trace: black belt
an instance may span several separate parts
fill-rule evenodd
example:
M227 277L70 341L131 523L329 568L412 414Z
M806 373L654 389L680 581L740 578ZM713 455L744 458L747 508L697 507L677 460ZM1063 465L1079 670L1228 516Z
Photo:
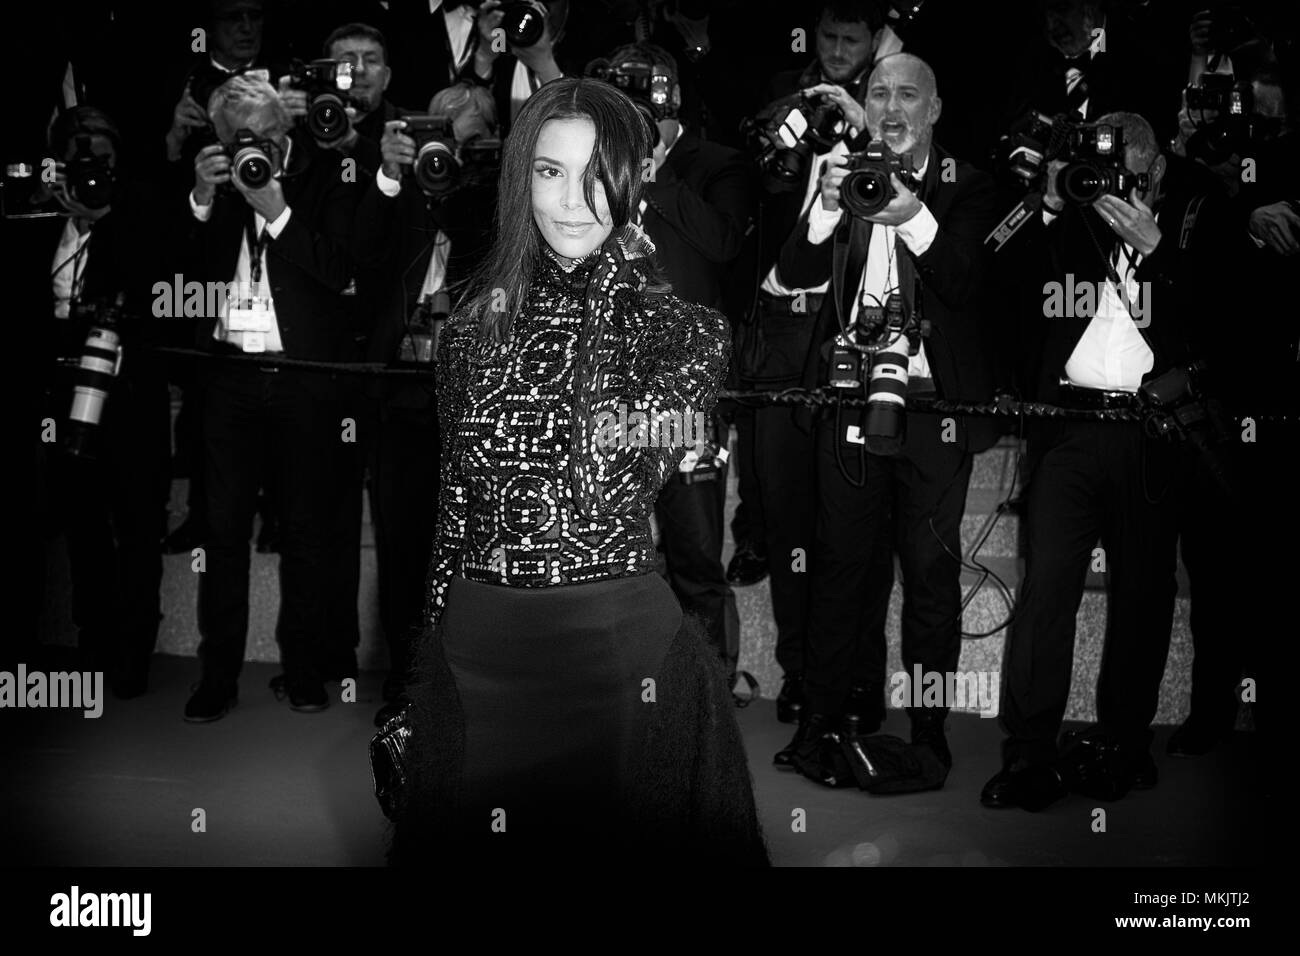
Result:
M798 311L794 310L793 305L801 298L797 295L793 296L778 296L765 292L759 291L759 301L764 311L769 315L806 317L816 315L820 310L825 294L821 293L804 293L802 297L802 309Z
M272 352L250 353L228 343L213 339L212 346L214 353L243 356L264 356L272 359L285 356L283 352ZM251 367L265 373L278 373L281 368L247 363L246 367Z
M1081 387L1069 384L1060 384L1060 402L1062 406L1087 409L1138 409L1138 403L1135 393L1120 391L1112 391Z

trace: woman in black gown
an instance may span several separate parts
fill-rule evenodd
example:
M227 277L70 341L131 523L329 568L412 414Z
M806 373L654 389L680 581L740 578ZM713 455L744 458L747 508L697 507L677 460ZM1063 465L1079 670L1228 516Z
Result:
M425 865L434 860L541 862L549 858L635 864L766 865L743 745L726 682L697 622L684 616L669 587L655 571L649 516L654 500L687 451L674 425L710 413L727 370L730 334L722 314L675 298L658 280L650 243L632 223L652 161L650 133L630 99L599 80L565 78L546 84L526 102L504 147L495 244L471 289L444 329L438 352L442 469L437 537L428 576L428 627L418 653L422 678L410 691L410 778L395 818L392 861Z

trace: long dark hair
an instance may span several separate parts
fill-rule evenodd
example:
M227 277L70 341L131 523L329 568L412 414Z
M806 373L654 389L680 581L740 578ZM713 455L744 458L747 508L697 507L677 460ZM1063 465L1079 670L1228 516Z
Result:
M594 149L583 178L584 197L590 210L595 211L594 191L597 180L604 186L614 235L631 221L641 201L645 163L652 155L652 145L646 125L630 99L615 87L595 79L561 78L545 84L525 102L504 144L498 194L496 233L492 247L471 281L461 305L467 320L478 320L480 342L504 343L540 263L545 242L534 221L531 195L535 147L543 124L554 119L589 118L595 127Z

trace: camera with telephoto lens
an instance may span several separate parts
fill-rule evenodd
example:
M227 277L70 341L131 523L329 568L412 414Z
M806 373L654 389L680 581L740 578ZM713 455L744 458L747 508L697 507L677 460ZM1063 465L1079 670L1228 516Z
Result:
M242 128L236 132L234 140L223 146L223 153L231 159L231 178L248 190L262 189L270 182L274 174L275 165L272 159L277 148L272 140L257 137L252 131Z
M1149 188L1149 174L1133 173L1126 168L1122 128L1108 124L1080 123L1071 125L1067 133L1062 158L1067 164L1057 172L1056 188L1063 201L1081 206L1090 205L1107 193L1126 200L1133 187L1144 191Z
M353 81L351 63L329 59L318 59L310 62L296 61L291 65L289 88L306 92L309 99L308 111L305 119L307 127L312 136L322 144L331 145L345 139L351 128L351 121L346 110L350 106L355 108L358 104L350 93Z
M898 454L903 442L910 356L919 350L919 329L907 316L901 296L891 292L883 306L860 306L854 329L855 341L866 350L870 360L867 381L867 407L863 432L867 449L872 454L888 456Z
M501 25L509 44L516 47L530 47L537 43L544 35L547 12L546 3L541 0L507 0L499 7L503 14Z
M759 165L764 174L765 186L769 192L799 191L804 188L812 155L824 155L844 137L847 127L843 111L830 98L800 93L773 102L756 117L746 121L743 128L756 151Z
M1232 74L1202 73L1197 85L1189 85L1185 90L1187 115L1196 129L1186 142L1188 157L1214 165L1226 161L1234 154L1242 155L1253 147L1278 135L1281 130L1281 119L1256 115L1252 84L1245 82L1238 82ZM1206 118L1206 111L1214 113Z
M60 443L63 451L72 456L92 459L96 457L97 435L109 394L120 371L123 353L120 331L124 294L118 294L115 300L102 302L91 308L90 325L79 361L73 373L73 395L67 425L62 431Z
M659 120L676 118L681 99L675 79L662 68L647 61L631 60L614 64L603 58L598 58L587 65L584 74L602 80L618 88L630 98L643 118L654 148L659 146L661 139L658 124Z
M891 174L907 182L915 171L911 155L894 153L883 141L874 140L861 152L848 156L848 173L840 184L840 203L850 215L860 218L867 218L877 213L896 197L897 193L890 180Z

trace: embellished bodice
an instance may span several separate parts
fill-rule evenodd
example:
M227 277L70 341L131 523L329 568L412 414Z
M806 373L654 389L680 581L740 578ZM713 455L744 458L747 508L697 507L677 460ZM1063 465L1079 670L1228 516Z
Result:
M655 499L691 444L689 422L711 412L728 367L729 337L725 319L717 312L664 294L644 292L629 274L619 252L600 252L566 270L546 256L512 325L508 343L480 346L476 323L454 315L444 328L439 348L438 402L442 437L442 476L437 535L428 580L427 618L438 623L448 582L455 573L477 581L516 587L557 586L645 573L654 569L654 548L648 518ZM663 428L632 428L628 421L662 421Z

